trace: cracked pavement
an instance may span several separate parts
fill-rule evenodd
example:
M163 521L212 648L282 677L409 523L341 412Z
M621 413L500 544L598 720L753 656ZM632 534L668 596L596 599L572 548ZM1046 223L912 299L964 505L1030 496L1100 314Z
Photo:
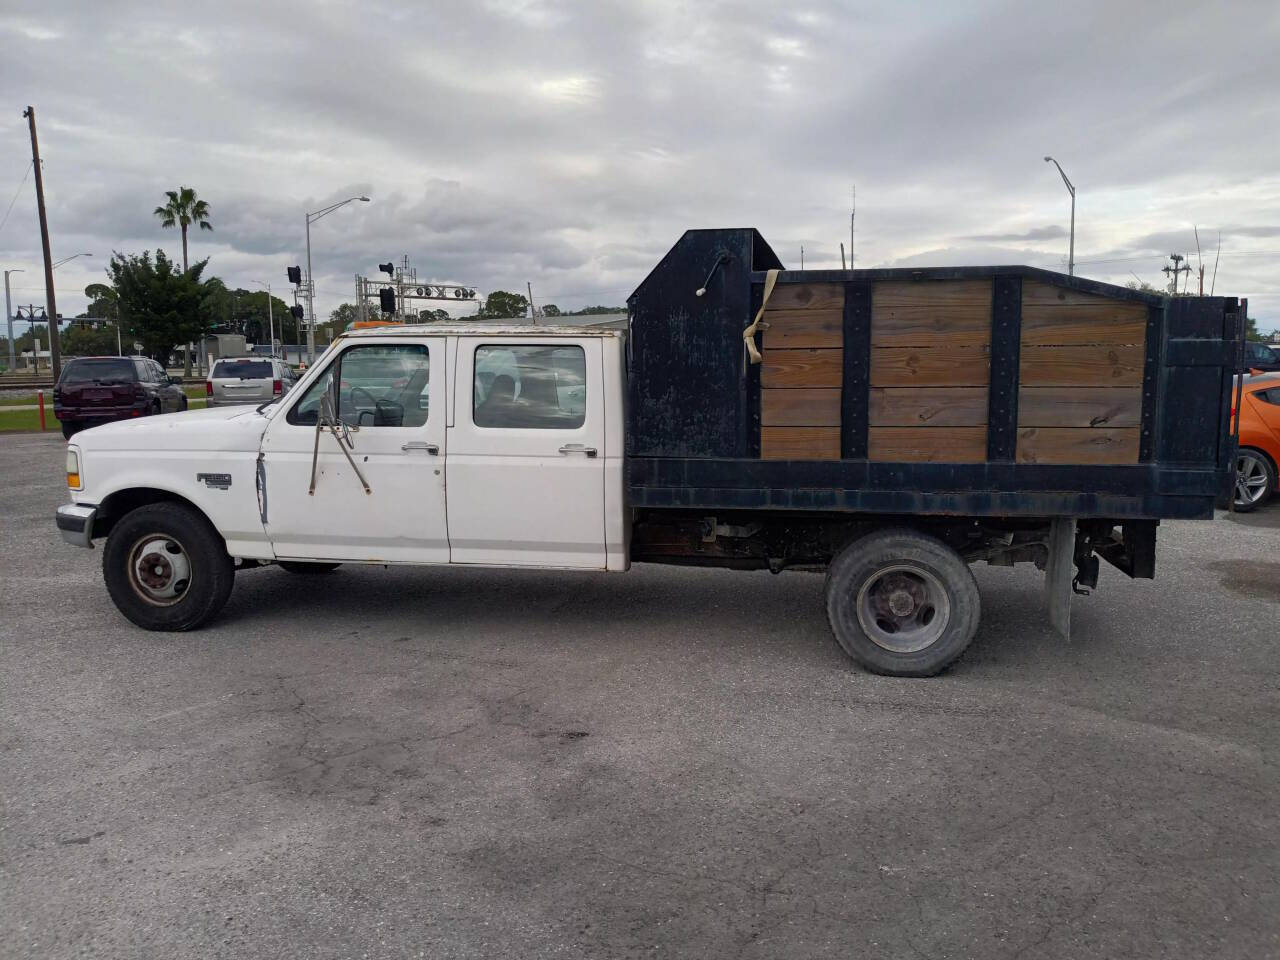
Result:
M1035 570L976 567L985 609L976 642L955 669L932 681L877 678L849 666L827 634L819 576L640 567L626 575L345 567L328 577L300 578L275 568L243 572L217 623L195 634L148 634L130 627L110 605L99 574L100 555L62 544L52 523L61 490L62 444L51 437L0 436L0 958L801 957L1036 958L1262 957L1280 955L1277 645L1280 641L1280 504L1257 515L1162 526L1157 581L1130 581L1105 565L1097 595L1075 600L1073 643L1059 642L1045 626Z

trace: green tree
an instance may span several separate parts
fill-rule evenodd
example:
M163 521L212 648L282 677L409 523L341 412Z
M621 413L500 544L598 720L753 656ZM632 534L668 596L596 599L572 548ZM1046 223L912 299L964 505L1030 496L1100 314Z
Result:
M557 317L561 315L560 309L557 305L548 303L542 309L541 307L543 315L549 317Z
M335 329L341 331L346 330L350 324L360 319L359 308L357 304L345 302L330 312L329 319ZM375 309L369 308L367 319L378 319L380 316Z
M208 327L208 315L203 308L204 292L200 277L208 261L203 259L183 272L158 248L153 258L149 250L140 255L113 254L108 271L117 294L124 332L129 337L142 343L144 353L164 365L177 345L200 340ZM190 374L190 355L186 369Z
M180 227L182 240L184 272L188 270L188 228L193 224L199 224L199 229L212 231L213 227L208 220L210 209L206 201L199 200L194 189L184 186L175 191L166 191L167 200L166 204L155 209L154 215L160 219L164 228Z
M518 318L527 316L528 300L524 295L499 290L491 292L486 299L483 311L483 316L491 318Z
M60 348L65 356L94 356L115 355L117 350L117 336L115 324L104 324L99 328L73 323L71 328L60 334Z
M84 295L90 300L86 313L88 317L117 321L119 316L118 301L118 295L113 286L101 283L95 283L87 286L84 291Z

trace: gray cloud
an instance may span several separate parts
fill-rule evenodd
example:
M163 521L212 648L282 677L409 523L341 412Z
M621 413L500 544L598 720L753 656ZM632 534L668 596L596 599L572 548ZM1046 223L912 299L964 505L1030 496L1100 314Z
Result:
M1251 296L1254 312L1280 318L1280 291L1267 258L1225 255L1280 248L1280 184L1274 172L1280 126L1271 122L1280 66L1264 57L1221 56L1245 35L1261 50L1280 40L1280 7L1262 0L1228 5L1208 17L1147 2L1078 4L1068 19L1052 8L999 1L914 7L820 0L794 6L730 0L703 3L542 0L433 5L429 17L409 3L224 3L174 9L128 0L110 4L13 1L0 16L0 38L29 55L0 58L0 84L15 102L38 107L55 250L180 248L150 215L165 190L190 183L212 204L215 231L192 237L192 252L235 286L266 278L283 287L284 267L304 260L303 212L362 191L374 200L339 210L313 227L313 257L321 311L349 297L354 275L407 252L423 278L519 290L527 281L564 306L621 301L686 227L757 225L789 265L837 266L840 240L848 240L848 185L859 183L858 264L1021 260L1054 267L1065 257L1068 197L1044 153L1057 155L1078 188L1076 257L1092 276L1119 281L1158 270L1167 252L1195 250L1190 225L1199 222L1204 249L1223 231L1224 261L1218 289ZM38 259L31 205L25 193L0 236L0 259L35 269ZM0 117L0 203L18 186L27 150L25 123L12 111ZM1135 38L1161 55L1134 64Z

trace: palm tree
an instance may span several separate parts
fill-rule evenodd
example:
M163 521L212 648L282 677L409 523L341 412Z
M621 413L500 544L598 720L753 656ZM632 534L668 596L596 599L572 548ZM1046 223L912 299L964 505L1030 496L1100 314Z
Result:
M212 225L208 222L209 206L205 201L198 199L194 189L183 186L177 191L166 191L168 203L155 209L154 215L161 219L162 227L169 228L176 226L181 227L184 272L188 271L188 246L187 231L191 224L198 223L200 229L213 231Z

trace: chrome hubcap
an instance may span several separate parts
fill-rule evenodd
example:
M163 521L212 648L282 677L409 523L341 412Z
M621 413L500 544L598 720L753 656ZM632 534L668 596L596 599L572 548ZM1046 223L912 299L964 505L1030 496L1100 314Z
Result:
M860 627L878 646L896 653L914 653L926 648L939 639L945 630L950 618L950 605L948 596L940 581L931 572L918 567L900 564L886 567L867 580L859 591L856 607Z
M165 535L153 534L139 540L130 553L129 562L130 581L136 593L149 603L162 606L171 605L181 600L190 585L191 567L189 559L182 545L176 540Z
M1249 453L1241 453L1237 460L1237 476L1235 488L1235 504L1240 505L1251 505L1256 503L1266 494L1267 478L1266 466L1256 455Z

